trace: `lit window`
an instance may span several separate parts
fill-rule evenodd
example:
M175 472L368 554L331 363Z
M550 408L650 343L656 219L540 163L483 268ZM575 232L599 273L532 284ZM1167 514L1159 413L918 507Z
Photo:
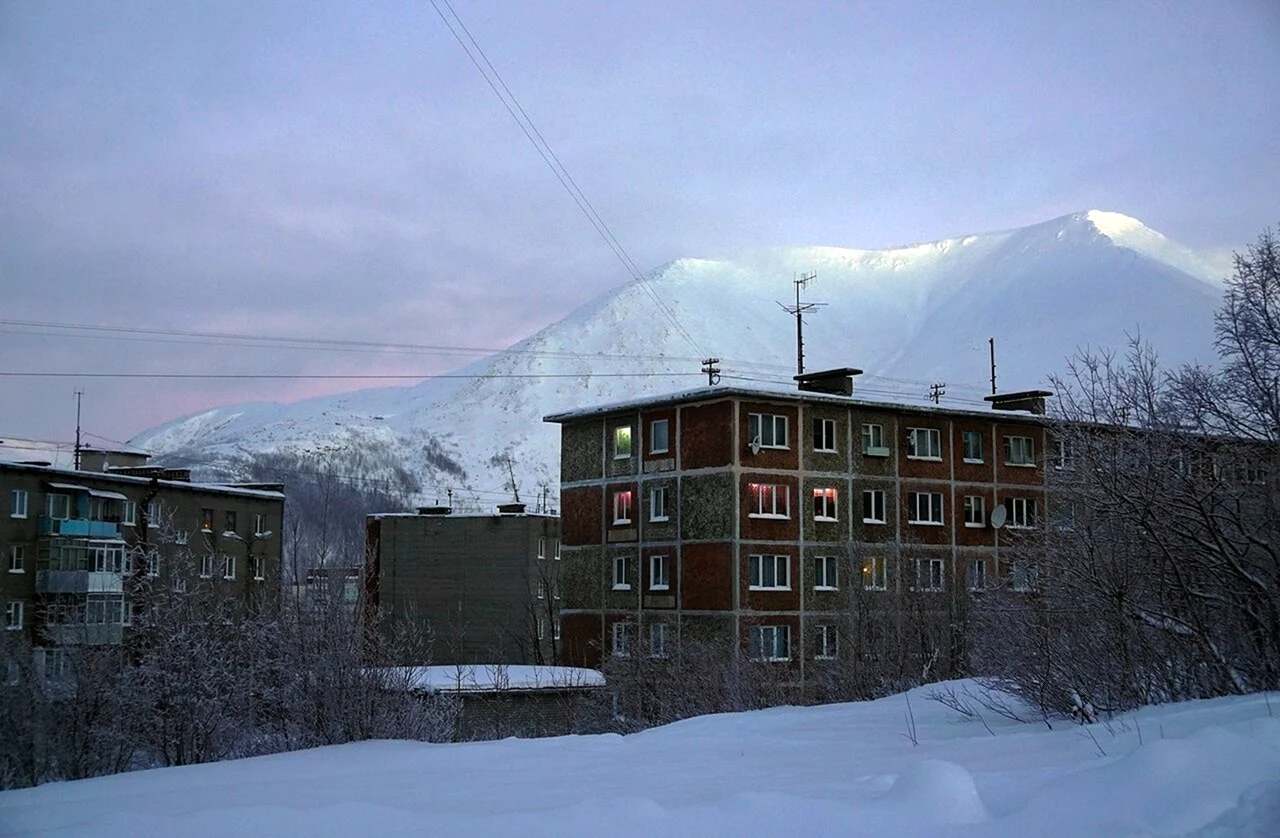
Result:
M985 526L986 521L985 508L985 498L982 496L964 496L964 523L966 527L975 528L979 528Z
M666 486L652 487L650 493L650 521L655 522L664 522L669 521L668 502L668 491Z
M748 415L748 441L757 441L761 448L780 449L788 449L788 419L785 415L757 414L753 413Z
M626 459L631 457L632 451L632 433L630 424L616 427L614 431L614 459Z
M749 587L753 590L790 590L789 576L790 566L790 557L785 555L749 555Z
M631 523L632 492L629 490L615 492L613 497L614 525L620 525Z
M863 586L865 590L874 591L883 591L888 589L887 566L884 557L874 556L866 559L863 564Z
M983 436L981 432L973 430L967 430L963 432L963 457L965 462L970 463L982 463L984 460L983 441Z
M941 525L943 521L943 497L941 493L935 492L910 492L908 496L908 522L915 524Z
M1007 514L1007 526L1015 528L1030 528L1036 525L1036 500L1029 498L1006 498L1005 503Z
M15 489L11 491L11 509L10 516L16 518L26 518L28 514L28 504L29 498L28 491L24 489Z
M1034 466L1035 462L1034 447L1034 440L1030 437L1007 436L1004 438L1005 460L1006 465L1025 466Z
M668 624L664 623L654 623L649 626L650 657L657 658L663 658L667 657L669 630Z
M813 489L814 507L814 518L818 521L838 521L838 493L835 487Z
M934 592L943 590L945 564L942 559L921 559L916 561L916 581L915 590Z
M817 629L817 646L815 658L821 660L834 660L838 658L838 634L837 627L833 625L819 625Z
M784 661L790 659L790 626L752 626L749 636L749 657L754 660L775 661Z
M203 508L201 511L201 529L208 532L211 532L213 528L214 516L214 510L210 508Z
M626 657L630 656L631 624L627 622L614 622L612 629L612 654L616 657Z
M863 491L863 523L869 523L882 524L886 523L886 496L884 490L873 489Z
M837 556L817 556L815 560L815 580L814 589L819 590L838 590L838 573Z
M614 557L613 564L613 590L630 590L630 581L628 557L625 555L619 555Z
M932 428L909 428L907 441L908 447L908 457L914 459L941 459L941 452L940 431Z
M752 506L749 517L789 518L789 486L774 484L754 484L749 484L752 502Z
M669 420L662 419L652 421L650 427L650 453L654 454L665 453L669 452Z
M872 456L888 456L890 452L884 442L884 427L879 424L862 424L862 450L865 455Z
M669 556L664 555L652 555L650 559L650 590L669 590L670 570Z
M813 418L813 445L816 452L832 453L836 452L836 423L833 419Z

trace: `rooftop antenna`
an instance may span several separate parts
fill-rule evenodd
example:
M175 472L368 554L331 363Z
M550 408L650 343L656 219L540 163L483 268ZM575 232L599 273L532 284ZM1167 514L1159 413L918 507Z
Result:
M995 396L997 392L996 383L996 373L995 350L994 337L989 338L990 358L991 394Z
M714 386L718 384L721 378L720 371L717 365L720 363L720 358L710 357L703 360L703 366L701 371L708 376L708 386Z
M804 375L803 326L803 313L825 306L826 302L818 302L801 304L799 292L811 282L817 279L817 271L806 274L801 274L793 279L796 301L793 306L778 304L786 311L795 317L797 332L797 375Z
M930 384L930 392L927 397L934 402L935 405L940 404L940 399L946 392L944 382Z
M74 469L78 471L81 467L81 453L82 449L81 440L81 405L83 393L82 389L76 389L74 392L77 401L76 430L74 449Z

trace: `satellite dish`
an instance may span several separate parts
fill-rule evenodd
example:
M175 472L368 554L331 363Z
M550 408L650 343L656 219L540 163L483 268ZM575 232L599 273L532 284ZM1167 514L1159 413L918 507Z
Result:
M1007 520L1007 509L1003 506L997 506L992 512L990 518L991 527L995 529L999 529L1003 527Z
M750 441L749 446L750 453L754 456L759 454L761 450L761 445L760 438L757 436Z

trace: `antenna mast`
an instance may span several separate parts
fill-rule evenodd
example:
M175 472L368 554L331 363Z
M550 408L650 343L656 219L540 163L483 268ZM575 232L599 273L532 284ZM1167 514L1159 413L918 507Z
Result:
M81 467L81 404L83 391L77 388L74 392L77 400L76 427L76 432L74 450L74 469L78 471Z
M797 370L797 375L804 375L803 325L803 317L804 313L826 305L825 302L806 303L802 304L800 300L800 292L811 282L816 280L817 272L811 272L807 274L802 274L793 279L796 301L793 307L778 303L786 311L796 318Z
M989 338L990 356L990 366L991 394L995 396L997 392L996 385L996 365L995 358L994 337Z

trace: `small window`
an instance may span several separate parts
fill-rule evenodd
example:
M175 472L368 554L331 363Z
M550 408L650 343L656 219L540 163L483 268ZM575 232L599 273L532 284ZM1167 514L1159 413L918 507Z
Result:
M159 577L161 569L161 557L159 551L152 549L147 553L146 574L147 577L154 578Z
M986 523L985 500L984 496L964 496L964 523L966 527L975 528L984 527Z
M619 426L614 429L614 459L626 459L631 457L632 453L632 430L630 425Z
M670 566L669 557L665 555L652 555L650 559L650 589L657 591L669 590L670 572Z
M1005 464L1016 466L1035 466L1034 441L1031 437L1007 436L1004 438L1005 456Z
M9 550L8 565L8 573L25 573L25 545L11 545Z
M833 419L813 418L813 444L815 452L832 453L837 452L836 443L836 424Z
M650 625L649 630L649 653L651 658L665 658L668 654L668 646L669 626L665 623L655 623Z
M199 574L201 578L211 578L214 558L211 554L204 554L200 556L200 569Z
M669 521L668 503L668 491L666 486L652 487L650 493L650 522L665 522Z
M941 459L941 452L940 431L932 428L909 428L907 441L908 451L907 458L916 459L922 459L937 460Z
M16 518L26 518L28 515L28 509L29 495L27 490L23 489L15 489L11 491L11 509L10 516Z
M545 639L546 631L546 622L543 616L539 615L536 619L536 636L537 640L541 641Z
M630 590L630 584L629 563L627 555L619 555L614 557L613 564L613 590Z
M980 431L972 430L963 431L963 458L966 463L980 463L984 462L983 436Z
M877 489L863 490L863 523L886 524L886 495L884 490Z
M616 657L626 657L630 656L631 643L631 623L625 622L615 622L612 627L612 654Z
M1007 526L1015 528L1030 528L1036 526L1036 500L1029 498L1006 498L1005 503L1007 514Z
M862 450L865 455L887 457L890 452L884 441L884 429L882 424L862 424Z
M234 580L236 577L236 559L234 555L228 554L223 555L223 578L226 580Z
M652 421L650 427L651 431L650 436L650 454L668 453L670 449L669 446L669 420L663 419Z
M1069 443L1064 439L1057 439L1056 444L1056 451L1054 463L1055 468L1061 470L1069 470L1072 466L1072 454ZM1186 475L1190 473L1189 462L1179 450L1177 464L1177 473Z
M863 584L864 590L873 591L883 591L888 590L887 565L883 556L873 556L866 559L863 564Z
M916 561L916 581L915 590L919 591L936 592L943 590L945 564L942 559L921 559Z
M758 441L761 448L778 449L788 449L788 419L785 415L757 414L753 413L748 415L748 441Z
M46 496L46 513L49 518L56 520L67 520L70 518L71 510L70 496L63 494L50 494Z
M553 617L552 623L553 627L553 640L560 641L562 636L561 623L558 617Z
M908 522L914 524L937 525L943 525L943 497L941 493L935 492L910 492L908 496Z
M161 502L156 499L148 503L145 513L145 521L148 526L154 526L160 524L162 513L162 507Z
M546 537L539 537L537 544L537 549L536 558L543 561L546 557Z
M617 525L631 524L632 492L629 490L615 492L613 498L613 524Z
M136 527L137 517L137 506L136 502L129 500L124 500L121 506L121 524L124 526Z
M836 660L838 656L838 633L836 625L818 625L817 630L817 645L815 658L819 660Z
M835 487L813 489L814 509L814 517L815 521L833 522L838 520L838 492Z
M561 539L556 537L553 541L554 560L561 560Z
M214 517L214 510L211 508L203 508L201 511L201 529L207 532L211 532L213 529Z
M545 582L540 580L537 584L536 597L539 600L545 600L547 591Z
M749 555L749 586L751 590L790 590L789 574L790 568L790 557L785 555Z
M271 534L267 525L266 516L261 513L255 513L254 518L254 535L261 538L267 537Z
M264 576L265 558L258 556L251 556L250 561L252 574L254 581L264 581Z
M229 510L225 512L224 523L224 533L236 533L237 531L238 517L236 512Z
M790 659L790 626L755 626L751 628L749 639L749 657L754 660L773 661L784 661Z
M817 556L815 560L815 590L838 590L838 571L837 556Z
M20 600L12 600L7 603L6 607L5 628L8 630L22 630L24 622L23 616L24 603Z
M777 518L789 518L789 486L774 484L754 484L748 484L751 495L752 507L748 517Z
M1015 562L1012 567L1011 581L1013 590L1017 592L1028 593L1036 589L1038 581L1036 566L1027 562Z
M987 586L987 561L982 558L972 559L969 565L968 580L968 586L970 590L984 590Z

